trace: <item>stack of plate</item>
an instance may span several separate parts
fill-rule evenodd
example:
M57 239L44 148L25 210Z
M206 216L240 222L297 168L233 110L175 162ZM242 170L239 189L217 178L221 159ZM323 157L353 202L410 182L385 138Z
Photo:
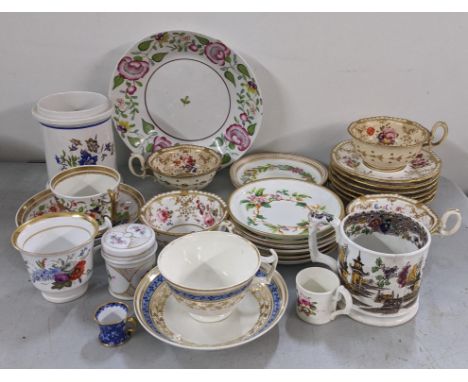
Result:
M264 254L268 254L269 249L274 249L278 255L280 264L302 264L310 261L308 242L308 215L310 211L321 211L330 213L340 218L344 217L344 207L337 195L328 189L305 181L283 178L279 178L262 180L246 184L234 191L229 200L228 206L230 215L234 225L234 232L251 241ZM318 242L319 250L324 253L331 253L336 247L334 230L329 225L319 228L318 235Z
M390 193L400 194L424 203L430 202L435 198L440 177L441 161L434 153L423 149L413 161L402 170L393 172L385 172L376 170L366 166L359 155L355 151L351 141L343 141L332 149L329 173L329 179L331 188L346 202L363 195L371 194Z

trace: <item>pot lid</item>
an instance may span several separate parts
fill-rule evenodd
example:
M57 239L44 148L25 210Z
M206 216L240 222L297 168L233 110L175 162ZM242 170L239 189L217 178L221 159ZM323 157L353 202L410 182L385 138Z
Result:
M111 228L104 234L101 242L103 251L107 254L115 256L124 257L136 256L142 254L153 246L155 242L155 233L149 226L142 224L123 224Z

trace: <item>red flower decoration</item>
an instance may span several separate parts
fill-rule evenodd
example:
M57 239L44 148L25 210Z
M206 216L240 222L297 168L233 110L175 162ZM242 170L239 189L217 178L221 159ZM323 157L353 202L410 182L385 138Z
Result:
M238 124L232 124L226 129L225 136L227 140L237 146L239 151L245 151L250 145L250 138L245 128Z
M83 274L85 269L86 263L84 260L81 260L75 265L73 269L69 275L69 279L72 280L76 280L80 278Z
M153 145L153 152L155 152L161 149L166 148L172 146L172 144L166 137L160 136L158 136L154 138Z
M230 55L230 51L223 43L219 42L211 42L213 43L208 43L205 47L204 51L209 60L216 64L223 66L225 63L225 58Z
M145 61L137 61L128 56L122 58L118 65L117 69L120 75L126 79L131 80L137 80L143 77L149 70L149 63Z
M366 130L367 134L370 136L372 136L375 132L375 128L371 127L368 127Z

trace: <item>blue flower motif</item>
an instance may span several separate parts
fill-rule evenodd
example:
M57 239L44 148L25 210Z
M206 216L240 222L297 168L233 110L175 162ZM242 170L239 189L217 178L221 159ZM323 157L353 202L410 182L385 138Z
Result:
M106 143L105 146L104 151L112 151L112 144L110 143Z
M58 165L59 163L60 165L60 159L58 155L55 155L55 159Z
M96 154L95 156L91 155L88 151L84 150L81 150L80 153L81 157L79 161L79 165L83 166L84 165L96 165L98 158L98 157Z

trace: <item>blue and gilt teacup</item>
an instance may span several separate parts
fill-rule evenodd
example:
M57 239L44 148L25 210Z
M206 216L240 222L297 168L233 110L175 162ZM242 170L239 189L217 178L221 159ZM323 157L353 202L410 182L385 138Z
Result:
M175 240L168 244L161 252L158 259L158 267L172 293L173 298L184 306L192 318L202 322L215 322L225 319L234 309L237 304L243 299L253 282L269 284L274 273L278 259L274 250L269 257L262 257L254 245L242 237L231 233L216 231L203 231L189 234ZM271 265L265 277L256 277L261 265L266 263Z
M100 329L99 337L99 341L105 346L111 347L120 345L129 340L136 329L136 321L135 317L128 317L129 313L129 309L126 304L119 302L110 302L98 307L95 313L94 318L98 324Z

